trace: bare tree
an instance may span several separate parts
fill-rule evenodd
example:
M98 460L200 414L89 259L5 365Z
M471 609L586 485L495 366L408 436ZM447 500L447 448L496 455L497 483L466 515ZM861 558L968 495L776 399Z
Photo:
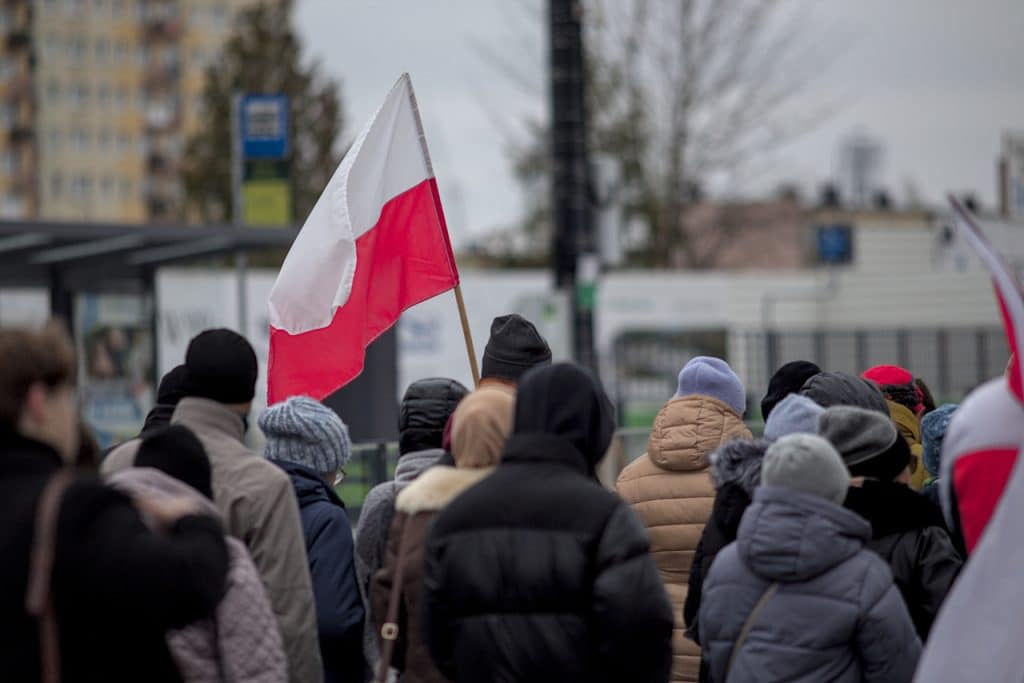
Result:
M585 15L591 150L615 161L624 221L640 224L646 231L645 247L631 256L636 263L651 266L678 264L693 268L713 266L719 249L748 224L729 219L710 226L687 218L688 211L712 189L722 192L738 187L740 180L778 147L806 131L823 117L824 111L795 106L808 81L822 70L822 60L814 56L810 39L799 30L806 8L796 0L587 0ZM538 133L527 146L513 146L512 160L517 177L528 185L547 173L545 128L532 120L527 125ZM534 230L546 226L538 221L535 206L529 212Z

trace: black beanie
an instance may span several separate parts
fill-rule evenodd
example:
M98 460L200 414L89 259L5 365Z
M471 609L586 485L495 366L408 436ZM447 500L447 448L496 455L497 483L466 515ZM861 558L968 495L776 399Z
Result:
M211 466L208 457L202 444L192 431L182 425L172 425L156 431L144 438L139 445L134 464L138 467L152 467L192 487L209 499L213 499Z
M185 394L186 386L186 379L187 371L185 365L178 365L163 376L159 384L155 403L163 405L176 405Z
M822 372L820 367L810 361L797 360L785 364L778 369L769 381L767 392L761 402L763 420L767 421L769 415L776 405L790 394L799 392L809 378Z
M242 404L251 402L254 397L258 370L256 355L250 343L242 335L227 329L212 329L201 333L190 341L186 354L185 396L205 398L224 404Z
M516 381L527 371L536 366L550 365L552 356L549 346L532 323L517 314L496 317L492 323L490 336L484 351L482 365L482 378L498 378Z

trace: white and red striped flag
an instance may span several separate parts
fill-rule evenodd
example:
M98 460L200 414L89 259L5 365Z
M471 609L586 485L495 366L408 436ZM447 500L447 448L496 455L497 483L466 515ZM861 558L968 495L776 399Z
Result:
M318 200L287 255L269 298L270 342L268 373L268 403L275 403L297 394L323 398L358 376L363 369L366 346L394 324L405 309L457 286L459 279L410 78L404 73L351 147Z

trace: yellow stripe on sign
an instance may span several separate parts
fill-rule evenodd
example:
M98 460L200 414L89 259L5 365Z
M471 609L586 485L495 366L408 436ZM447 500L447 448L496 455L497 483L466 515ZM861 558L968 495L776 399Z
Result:
M287 180L275 179L245 181L243 185L244 221L246 225L257 226L278 227L290 225L292 216L290 187Z

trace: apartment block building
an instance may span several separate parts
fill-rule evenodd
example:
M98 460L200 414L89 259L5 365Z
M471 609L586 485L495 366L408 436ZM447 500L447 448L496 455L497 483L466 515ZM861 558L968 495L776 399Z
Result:
M183 192L180 180L180 164L187 136L202 123L204 74L230 32L237 11L260 0L8 0L0 4L0 31L4 38L0 72L0 218L150 222L172 221L182 215Z

